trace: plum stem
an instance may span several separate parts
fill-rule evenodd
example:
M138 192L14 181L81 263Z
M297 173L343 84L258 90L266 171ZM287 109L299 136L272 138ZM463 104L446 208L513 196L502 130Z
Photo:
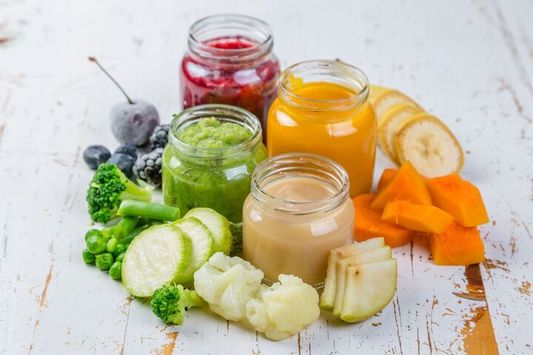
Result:
M124 95L129 103L130 104L134 104L134 103L127 94L124 90L118 83L103 67L98 61L95 57L90 56L88 57L89 61L96 63L99 68L106 74L121 91Z

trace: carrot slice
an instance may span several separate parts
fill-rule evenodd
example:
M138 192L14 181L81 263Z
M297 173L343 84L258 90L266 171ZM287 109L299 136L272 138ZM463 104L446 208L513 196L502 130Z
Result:
M382 215L382 219L408 229L416 231L431 233L442 233L447 229L454 220L451 215L434 206L411 204L405 201L396 201L387 204Z
M427 182L428 189L432 197L434 205L447 212L455 218L457 222L466 227L471 227L481 225L487 223L489 219L480 191L471 183L462 179L458 174L453 174L431 179Z
M381 220L381 212L371 209L370 205L376 195L374 194L365 194L357 196L353 199L355 210L355 231L354 240L361 242L371 238L380 237L384 237L386 244L391 247L397 247L410 243L416 232L408 230L386 221Z

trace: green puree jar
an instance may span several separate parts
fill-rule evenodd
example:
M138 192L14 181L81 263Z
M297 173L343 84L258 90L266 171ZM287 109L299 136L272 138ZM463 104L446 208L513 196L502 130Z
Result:
M252 172L259 163L267 158L266 148L262 143L262 130L258 118L246 110L233 106L218 104L211 104L192 107L175 116L169 128L169 143L164 150L162 169L164 203L170 205L179 207L183 214L194 207L206 207L214 209L235 223L242 222L242 212L244 201L250 191Z

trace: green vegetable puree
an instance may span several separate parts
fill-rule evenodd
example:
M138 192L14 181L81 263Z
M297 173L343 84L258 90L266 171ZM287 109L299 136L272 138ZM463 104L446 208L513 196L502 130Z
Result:
M237 223L242 222L242 208L245 200L250 191L252 172L259 163L267 158L266 148L261 143L252 149L236 156L225 157L221 154L216 153L213 158L195 157L193 152L184 153L170 143L166 146L163 158L163 193L165 204L179 207L183 214L194 207L207 207L212 208L226 217L231 221ZM221 148L234 146L245 142L251 139L253 135L247 128L236 123L228 122L222 122L215 118L205 118L196 123L174 132L179 140L193 146L204 148L211 148L215 152Z
M185 143L202 148L222 148L234 146L245 142L252 138L252 132L246 128L238 124L230 122L222 122L213 117L211 118L203 118L197 123L186 127L178 133L178 139Z

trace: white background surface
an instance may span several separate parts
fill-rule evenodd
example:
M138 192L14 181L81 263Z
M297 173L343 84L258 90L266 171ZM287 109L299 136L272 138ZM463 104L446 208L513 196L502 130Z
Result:
M0 354L145 354L170 353L205 354L343 354L347 353L390 354L459 354L465 352L462 330L477 308L489 308L500 354L529 354L533 352L533 299L527 283L533 282L533 139L533 2L529 1L287 1L70 1L64 0L0 1L0 38L12 38L0 47ZM198 18L218 12L236 12L259 16L273 27L276 51L285 66L306 59L340 58L365 70L372 83L398 88L418 100L421 105L447 123L463 144L467 159L462 174L481 189L493 223L482 227L488 261L482 268L488 303L461 299L451 293L465 290L464 267L437 267L429 259L428 247L421 241L394 251L399 267L398 291L392 303L380 315L360 324L346 326L325 315L299 335L277 343L200 310L191 312L183 327L166 327L152 315L148 305L129 298L121 284L82 262L83 236L90 224L84 199L91 173L80 156L87 145L97 143L116 148L108 122L109 109L124 97L86 57L96 55L133 97L154 102L164 123L181 108L178 89L179 62L186 45L187 28ZM392 164L379 153L375 175Z

